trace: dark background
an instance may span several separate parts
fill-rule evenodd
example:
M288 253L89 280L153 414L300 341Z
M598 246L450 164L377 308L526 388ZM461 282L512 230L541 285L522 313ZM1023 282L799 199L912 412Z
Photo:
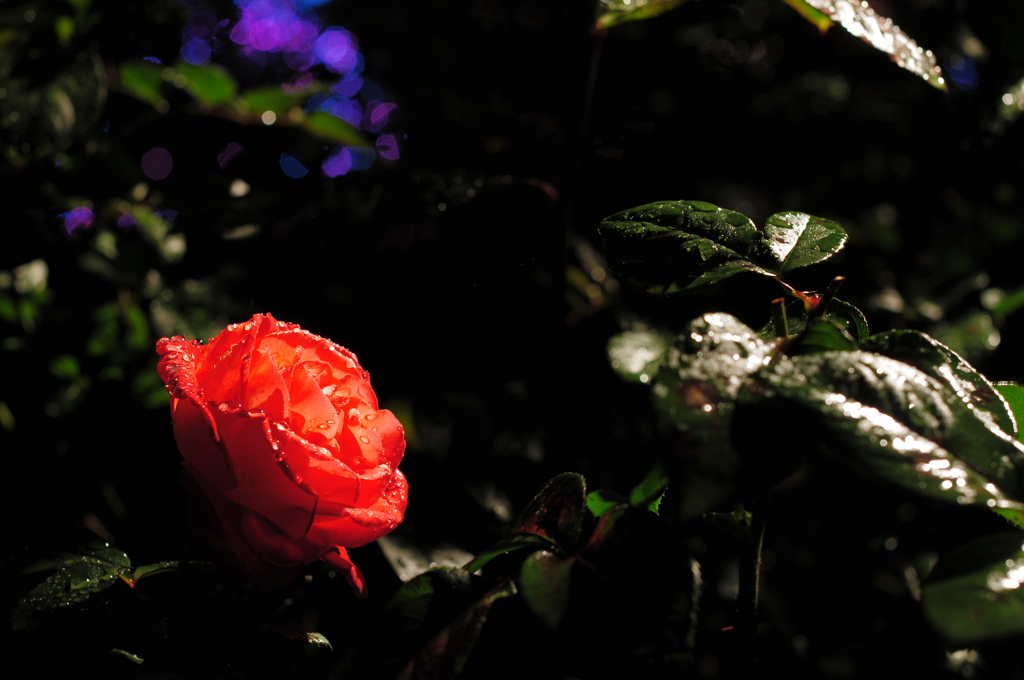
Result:
M182 92L162 115L117 87L117 66L149 56L173 63L190 8L167 0L153 3L4 3L2 65L7 91L40 91L37 110L10 118L28 100L0 97L0 167L4 212L0 387L4 514L3 605L9 609L39 578L17 572L34 558L79 546L97 533L127 552L135 565L179 558L187 531L178 460L151 346L167 332L209 337L225 325L264 311L349 347L371 373L377 395L406 425L411 505L400 534L425 549L447 542L472 553L488 546L545 480L568 469L584 474L590 486L626 491L646 474L659 448L645 387L622 383L608 367L604 347L610 335L639 321L675 329L703 310L729 311L754 327L766 322L777 287L748 279L699 298L651 301L602 278L597 222L613 212L656 200L699 199L742 212L759 224L776 211L799 210L837 220L851 234L843 256L793 277L798 289L819 289L838 273L848 278L840 295L864 310L873 330L917 327L952 345L994 380L1024 380L1020 316L991 314L985 304L1020 286L1022 127L1006 117L999 98L1024 75L1024 7L1011 1L921 0L871 3L940 59L950 92L937 91L837 26L824 35L780 1L693 1L659 17L614 28L602 40L590 30L594 9L585 4L475 0L325 4L318 12L357 35L368 75L398 106L388 130L402 136L401 158L332 180L317 170L326 146L298 128L243 124L201 109ZM903 665L942 671L944 655L908 594L904 568L963 542L952 513L847 479L850 474L819 465L803 469L777 503L766 542L775 566L766 570L766 649L795 673L841 677ZM728 548L711 543L707 550L704 645L690 670L709 677L729 667L712 636L730 617ZM188 240L185 257L169 262L140 230L118 228L106 206L129 197L145 181L152 207L177 211L172 230ZM279 614L315 627L335 642L352 624L329 618L313 596L265 600ZM380 601L400 583L375 546L352 551ZM46 130L54 82L66 92L77 118L62 136ZM175 170L164 180L146 180L138 161L154 145L171 151ZM227 45L216 57L245 85L277 83L275 72L243 70ZM16 267L43 259L49 274L42 286L18 288ZM97 214L91 226L68 234L62 215L89 200ZM306 154L313 170L300 180L286 177L277 162L282 153ZM241 143L246 154L224 170L214 160L228 142ZM53 29L60 16L76 16L77 30L63 45ZM365 614L374 607L335 593L337 611ZM40 638L21 637L26 659L50 649ZM247 239L224 238L246 223L260 228ZM233 199L227 189L239 177L253 190ZM231 3L210 4L219 18L235 17ZM103 254L102 233L116 238L116 255Z

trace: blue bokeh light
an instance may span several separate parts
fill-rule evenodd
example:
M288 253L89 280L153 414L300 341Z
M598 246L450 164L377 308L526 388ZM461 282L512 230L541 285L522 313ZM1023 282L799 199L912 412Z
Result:
M279 161L280 166L284 174L292 178L300 178L305 176L309 171L298 159L288 154L282 154Z

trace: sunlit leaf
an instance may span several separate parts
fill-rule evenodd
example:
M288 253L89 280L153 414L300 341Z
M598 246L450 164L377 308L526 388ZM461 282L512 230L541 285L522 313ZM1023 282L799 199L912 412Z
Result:
M741 460L733 447L730 429L735 402L741 388L748 377L763 366L771 346L759 339L754 331L731 316L724 314L707 314L693 321L668 352L653 386L654 404L663 428L676 435L675 447L668 466L683 519L696 517L730 497L737 489Z
M623 378L631 382L648 383L656 373L670 342L656 331L647 329L625 331L614 336L608 341L607 352L611 367Z
M306 130L322 136L333 142L344 145L362 147L372 146L357 129L346 122L330 114L323 112L313 112L304 118L301 124Z
M601 222L599 228L611 269L631 283L653 294L690 293L747 271L779 277L792 270L822 261L832 256L846 244L845 231L836 223L801 213L790 212L773 215L763 229L759 229L745 215L700 201L664 201L641 206L612 215Z
M57 569L54 573L16 603L12 617L12 626L17 629L27 628L36 624L39 618L57 609L73 604L84 602L97 593L109 587L130 568L130 560L126 554L105 544L98 543L76 553L64 553L58 558L37 563L28 568L27 573Z
M1013 436L1017 431L1017 424L1011 414L1010 407L993 384L958 354L935 339L918 331L902 330L876 334L862 344L860 349L876 352L909 364L941 382L954 394L969 405L974 415L989 425Z
M1024 385L1012 382L996 382L994 387L1004 399L1014 418L1014 433L1020 441L1024 433Z
M597 28L602 29L613 27L622 23L650 18L670 10L682 4L688 0L601 0L599 8L599 15L596 22Z
M808 3L807 0L782 0L792 7L806 19L817 27L823 33L831 27L833 23L826 15Z
M629 502L628 498L620 494L613 491L600 489L587 494L586 501L588 509L592 512L595 517L600 517L613 507L625 504Z
M839 299L833 298L829 303L825 316L840 328L848 333L857 341L866 340L870 334L865 316L856 306Z
M119 68L119 79L121 88L130 94L154 106L164 98L160 92L163 82L161 75L161 67L146 61L135 61L122 63Z
M185 88L191 95L204 104L214 106L227 103L234 99L237 90L237 83L231 74L221 66L214 64L202 66L195 65L182 61L175 63L175 70L186 78Z
M939 560L922 589L921 602L925 617L950 645L963 647L1024 634L1024 532L1012 531L985 537L971 542Z
M906 363L864 351L818 353L792 357L780 357L755 375L753 393L777 415L798 405L803 413L789 413L791 422L778 424L782 427L801 425L811 441L819 441L869 478L888 481L907 490L949 502L984 505L1018 523L1024 520L1024 485L1021 478L1024 467L1023 447L1000 429L976 414L974 406L945 383Z
M634 507L645 509L657 514L662 500L668 488L670 481L667 472L662 465L658 464L651 471L638 485L631 490L629 497L629 503Z
M547 551L537 551L524 560L519 577L521 593L528 607L550 628L557 628L565 614L569 598L569 582L572 569L576 562L576 558L563 556Z
M798 212L789 211L772 215L768 219L762 233L757 263L779 274L820 262L831 257L845 246L847 235L841 226L830 220Z
M800 4L805 4L877 49L888 54L897 65L923 78L931 85L946 91L947 87L933 52L920 47L889 19L879 15L864 0L800 0ZM785 0L806 16L797 3ZM814 23L821 28L820 22L808 17Z

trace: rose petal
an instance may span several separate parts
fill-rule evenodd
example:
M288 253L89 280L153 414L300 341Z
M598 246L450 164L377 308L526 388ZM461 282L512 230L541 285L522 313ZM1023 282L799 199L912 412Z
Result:
M216 551L222 565L245 575L247 579L265 590L291 583L301 569L301 564L282 567L267 562L251 549L240 530L244 508L232 502L219 492L216 487L195 470L188 462L183 462L182 484L189 496L190 525L194 533Z
M241 530L248 544L256 554L269 563L283 567L302 565L316 559L316 553L310 550L308 544L293 539L283 534L277 526L261 514L244 508L241 519Z
M224 455L220 445L215 439L217 432L215 428L208 425L207 417L216 422L207 408L198 406L189 399L179 399L173 404L172 413L175 440L185 460L222 492L232 490L238 486L238 479L229 457Z
M330 370L329 366L321 362L302 362L297 365L291 376L290 392L292 403L291 428L314 443L320 443L327 439L333 439L341 422L341 418L330 400L323 392L317 379L322 372Z
M340 546L332 546L319 556L321 560L341 572L355 591L356 596L364 600L367 596L367 589L364 577L362 573L351 560L346 549Z
M281 373L268 351L261 349L254 349L251 353L249 364L249 373L243 393L242 407L250 411L261 410L271 420L277 422L287 422L290 409L290 402L288 388Z
M348 466L325 449L320 448L288 429L278 430L277 438L280 454L284 463L297 482L313 494L350 505L355 505L361 494L360 487L362 483L360 477Z
M276 443L269 432L269 424L261 413L252 413L239 409L232 409L223 404L213 412L221 435L222 455L228 457L240 482L235 489L222 489L228 498L237 503L260 513L274 523L287 535L293 538L301 538L310 526L317 500L315 496L302 490L283 463L280 452L275 449Z
M322 541L328 545L343 545L349 547L358 547L377 539L391 531L402 521L408 501L408 485L401 471L396 470L385 492L374 504L366 508L350 508L343 510L340 516L327 516L317 515L309 533L308 539Z

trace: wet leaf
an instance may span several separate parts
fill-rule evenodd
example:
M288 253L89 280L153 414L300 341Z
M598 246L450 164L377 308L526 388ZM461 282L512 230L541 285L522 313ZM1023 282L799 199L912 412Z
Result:
M802 11L798 4L810 7L877 49L888 54L897 65L923 78L932 86L945 91L947 87L935 57L931 51L922 49L888 18L878 15L865 1L857 0L785 0L821 29L822 25L814 16Z
M548 551L536 551L523 562L519 577L520 591L528 607L550 628L557 628L565 614L569 598L569 583L572 569L576 561L576 557L567 557Z
M949 502L984 505L1018 523L1024 520L1024 485L1021 481L1024 448L999 428L976 414L974 408L946 383L904 362L864 351L818 353L792 357L780 357L753 377L756 387L749 392L771 409L787 408L786 404L800 407L805 415L793 415L791 424L801 423L811 441L819 441L869 478L886 480L910 491Z
M766 222L759 247L757 263L780 275L792 270L814 264L830 258L845 246L847 236L844 229L836 222L804 213L789 211L770 216Z
M731 316L724 314L707 314L693 321L668 352L653 388L655 406L662 426L676 435L675 449L667 466L680 502L679 511L684 519L698 516L731 496L736 490L741 460L732 446L730 430L735 402L741 388L748 377L762 367L771 347L757 337L754 331Z
M125 62L119 68L119 80L121 89L134 96L154 106L163 99L161 92L163 81L161 75L162 68L145 60L137 62Z
M1014 419L1014 429L1013 434L1021 440L1024 421L1024 385L1012 382L998 382L993 385L1006 403Z
M198 66L180 60L175 66L175 70L186 78L185 89L201 103L211 106L225 104L233 100L237 92L237 83L228 71L219 65L211 64L204 66Z
M1024 566L1024 532L1012 531L981 538L961 547L939 561L922 589L921 602L925 617L951 646L964 647L1018 635L1024 633Z
M301 124L307 131L320 135L335 143L349 146L364 147L372 146L357 129L346 122L330 114L323 112L313 112L304 118Z
M126 554L105 544L98 543L76 553L64 553L58 558L37 563L26 569L27 573L57 569L54 573L16 603L12 617L12 626L17 629L32 627L38 622L39 618L57 609L85 601L114 583L130 569L130 560Z
M840 328L850 334L854 340L859 342L867 339L870 335L866 319L862 312L855 306L842 300L833 298L829 303L825 316Z
M670 10L686 2L685 0L601 0L599 14L595 26L600 29L606 29L620 24L654 17Z
M918 331L902 330L882 333L872 337L862 344L861 349L876 352L909 364L941 382L954 394L970 407L974 415L990 426L1014 436L1017 431L1017 424L1006 401L999 390L959 355L935 339Z
M154 575L176 571L178 565L178 561L165 561L153 564L141 566L137 568L132 572L131 579L132 585L136 584L143 579Z
M840 250L846 242L845 232L837 223L801 213L790 212L773 215L764 229L758 229L745 215L700 201L667 201L649 204L615 214L602 221L599 228L612 269L634 285L654 294L690 293L748 271L778 278L791 270L825 260Z
M608 341L607 352L611 367L624 379L631 382L648 383L655 374L668 348L669 340L652 329L625 331L614 336Z

